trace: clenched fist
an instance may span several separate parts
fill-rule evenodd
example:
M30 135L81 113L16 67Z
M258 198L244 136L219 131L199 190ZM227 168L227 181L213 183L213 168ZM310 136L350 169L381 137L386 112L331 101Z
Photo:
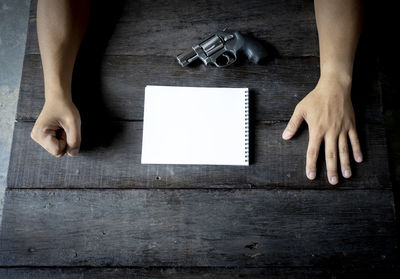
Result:
M61 157L65 154L72 156L76 156L79 151L81 140L81 121L79 112L71 100L67 98L55 98L46 101L40 114L31 132L31 138L39 144L51 154L57 157Z

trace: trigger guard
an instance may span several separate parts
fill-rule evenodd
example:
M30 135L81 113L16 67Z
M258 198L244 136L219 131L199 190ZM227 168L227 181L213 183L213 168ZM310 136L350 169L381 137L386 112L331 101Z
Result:
M215 64L218 67L225 67L230 65L234 63L237 59L236 55L230 51L226 51L216 59ZM220 57L224 57L226 62L222 64L218 63L218 59L222 58Z

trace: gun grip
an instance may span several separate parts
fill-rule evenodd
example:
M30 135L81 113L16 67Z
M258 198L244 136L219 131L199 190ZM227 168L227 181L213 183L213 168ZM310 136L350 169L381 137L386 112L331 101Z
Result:
M243 51L247 57L249 61L253 63L258 64L268 57L269 55L267 50L266 49L260 42L253 38L246 36L244 41L245 41L244 45L243 46Z

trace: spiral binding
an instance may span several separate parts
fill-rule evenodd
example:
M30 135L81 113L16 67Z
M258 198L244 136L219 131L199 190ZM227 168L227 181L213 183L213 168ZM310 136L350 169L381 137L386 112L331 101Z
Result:
M247 89L245 92L245 162L248 163L249 161L249 93Z

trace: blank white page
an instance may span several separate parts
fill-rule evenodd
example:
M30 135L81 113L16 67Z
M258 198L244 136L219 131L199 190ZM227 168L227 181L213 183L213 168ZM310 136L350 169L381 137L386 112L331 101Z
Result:
M141 164L179 164L224 165L248 165L248 88L216 88L161 86L146 86L145 91L143 135Z

